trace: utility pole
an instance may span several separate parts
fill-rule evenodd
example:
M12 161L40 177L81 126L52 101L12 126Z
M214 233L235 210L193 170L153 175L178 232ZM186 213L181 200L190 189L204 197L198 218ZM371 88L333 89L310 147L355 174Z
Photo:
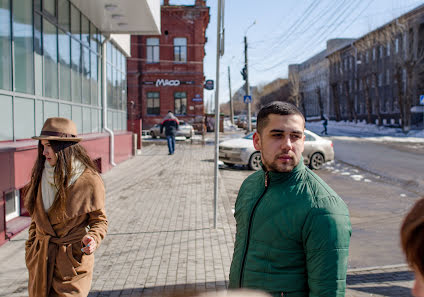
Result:
M250 94L249 80L248 71L248 50L247 37L245 34L244 38L245 48L245 73L246 77L245 88L246 95L249 96ZM247 131L250 132L251 132L251 105L250 100L247 105Z
M230 104L230 113L231 123L234 124L234 112L232 96L231 89L231 83L230 70L230 66L228 66L228 74L229 88Z
M220 17L224 15L224 10L221 4L223 0L218 0L218 5L217 28L217 42L216 65L216 78L215 101L215 145L214 150L215 154L214 161L214 230L217 226L217 215L218 193L218 176L219 146L219 129L220 119L219 96L219 86L220 64L220 58L223 54L224 50L224 33L223 18Z

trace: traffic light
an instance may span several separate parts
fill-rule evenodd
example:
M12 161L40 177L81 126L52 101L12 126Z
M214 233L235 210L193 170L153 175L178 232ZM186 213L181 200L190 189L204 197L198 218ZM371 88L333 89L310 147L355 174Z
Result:
M247 78L247 74L246 67L243 67L242 71L241 69L241 74L243 78L243 80L245 80L246 82Z

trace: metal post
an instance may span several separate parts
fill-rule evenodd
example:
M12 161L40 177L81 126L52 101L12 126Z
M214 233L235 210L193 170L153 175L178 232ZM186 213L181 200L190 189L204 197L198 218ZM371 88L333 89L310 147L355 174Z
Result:
M234 124L234 110L232 97L231 86L230 68L230 66L228 66L228 67L228 73L229 89L230 105L230 115L231 123Z
M219 100L219 79L221 48L221 1L223 0L218 0L218 8L217 31L217 43L216 66L216 79L215 102L215 146L214 169L214 229L216 229L217 223L217 212L218 190L218 177L219 145L219 128L220 120L219 115L220 117Z
M251 95L250 94L249 80L248 69L248 52L247 37L245 34L244 38L245 48L245 70L246 76L245 91L247 96ZM250 100L247 105L247 131L250 132L251 132L251 105Z

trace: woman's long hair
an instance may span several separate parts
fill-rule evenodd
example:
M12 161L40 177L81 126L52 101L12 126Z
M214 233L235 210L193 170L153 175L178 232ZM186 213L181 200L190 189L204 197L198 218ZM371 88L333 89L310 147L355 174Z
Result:
M94 172L98 172L97 167L88 155L85 149L77 143L68 141L58 141L50 140L49 142L53 150L57 156L57 161L54 170L54 181L57 191L54 201L51 208L58 208L65 217L65 208L67 197L66 191L72 171L72 162L73 158L79 161ZM43 146L39 140L38 147L38 156L32 170L30 182L25 188L25 206L31 215L34 210L36 197L39 189L46 159L43 153Z

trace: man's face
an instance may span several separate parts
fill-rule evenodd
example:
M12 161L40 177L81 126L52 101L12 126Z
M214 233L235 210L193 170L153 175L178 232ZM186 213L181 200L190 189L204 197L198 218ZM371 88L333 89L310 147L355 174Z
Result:
M304 149L304 142L305 138L304 131L304 119L299 115L286 115L270 114L268 117L268 123L261 133L256 132L253 137L253 140L255 149L261 151L262 162L268 171L283 172L291 172L298 164L301 158L302 153Z

